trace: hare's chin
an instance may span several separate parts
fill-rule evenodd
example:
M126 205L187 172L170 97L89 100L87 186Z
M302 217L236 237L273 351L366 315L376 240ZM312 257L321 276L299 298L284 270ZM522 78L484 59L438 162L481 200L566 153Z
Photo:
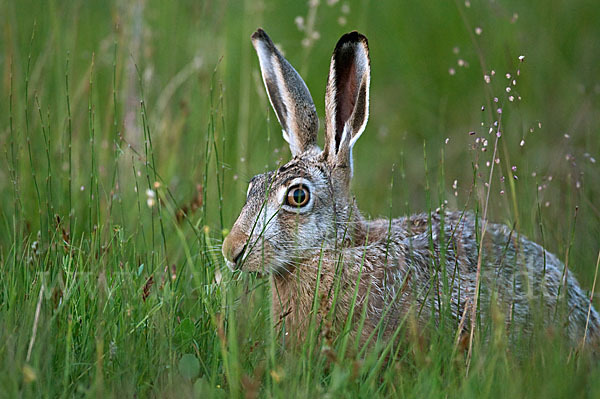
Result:
M236 264L230 261L226 260L226 266L231 270L229 271L235 272L237 270L236 265Z
M259 277L266 277L270 275L284 276L290 274L290 268L285 266L285 263L275 258L263 258L259 260L252 259L252 257L243 260L242 266L237 268L235 264L228 265L231 270L236 270L246 273L254 274Z

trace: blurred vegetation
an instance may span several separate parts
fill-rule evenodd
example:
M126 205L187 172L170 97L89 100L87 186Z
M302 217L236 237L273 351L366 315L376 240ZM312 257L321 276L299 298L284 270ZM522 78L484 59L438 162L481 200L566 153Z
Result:
M0 152L0 397L31 396L247 396L318 395L345 396L400 395L412 397L595 396L600 394L594 383L600 371L588 354L577 352L545 335L513 351L506 342L480 339L468 376L461 356L441 332L426 349L412 348L397 361L378 352L342 363L284 352L269 328L268 290L264 281L228 273L220 256L220 242L242 205L248 179L289 159L289 153L265 94L249 35L261 25L304 77L322 119L329 58L339 35L356 28L369 38L372 71L370 121L354 152L354 191L361 209L371 217L394 217L441 207L483 210L489 190L489 219L510 224L566 261L585 288L592 288L600 235L600 139L600 40L600 8L595 0L551 1L392 2L315 0L294 2L256 1L79 1L0 0ZM502 132L493 158L497 131Z

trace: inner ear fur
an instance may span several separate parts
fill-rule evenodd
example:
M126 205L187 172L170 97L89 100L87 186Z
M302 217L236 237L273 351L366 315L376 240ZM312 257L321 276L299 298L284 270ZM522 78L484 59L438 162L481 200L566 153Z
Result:
M351 149L364 130L368 119L369 103L370 65L368 42L364 35L355 31L342 36L335 47L331 60L325 101L326 105L326 150L328 158L335 161L339 165L351 164Z

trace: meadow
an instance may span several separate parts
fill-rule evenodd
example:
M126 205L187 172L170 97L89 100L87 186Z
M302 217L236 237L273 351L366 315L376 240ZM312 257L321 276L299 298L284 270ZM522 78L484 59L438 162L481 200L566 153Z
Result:
M289 160L289 150L266 96L249 35L262 26L305 79L322 119L324 112L324 93L331 52L339 36L354 29L368 36L371 55L371 106L368 127L355 148L353 189L362 212L370 217L393 217L443 208L471 210L508 225L559 256L592 296L600 251L600 11L596 0L550 1L483 0L438 2L313 0L292 2L238 0L224 1L83 1L0 0L0 397L432 397L600 397L600 365L589 347L566 343L559 324L553 329L540 328L528 337L514 342L500 322L477 323L471 350L465 350L452 328L430 328L426 342L408 332L401 348L381 342L352 356L345 352L343 338L327 346L319 339L297 350L285 349L282 337L271 326L268 280L228 271L219 248L244 202L248 179Z

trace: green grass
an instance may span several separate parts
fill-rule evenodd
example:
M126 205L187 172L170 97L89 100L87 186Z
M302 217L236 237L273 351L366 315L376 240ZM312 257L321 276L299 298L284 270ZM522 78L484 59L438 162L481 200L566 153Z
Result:
M322 118L325 85L331 51L342 32L357 29L369 37L372 63L371 122L355 150L354 193L366 215L390 217L439 208L486 210L489 219L509 224L562 258L587 290L592 288L600 237L600 139L600 63L600 10L594 0L555 1L453 2L315 2L228 2L24 1L0 0L0 151L0 397L254 397L310 396L497 397L600 397L600 368L589 350L569 347L559 331L541 330L510 343L500 322L478 325L471 360L456 343L453 328L429 329L423 341L415 331L405 331L400 348L381 342L359 356L345 353L348 342L341 338L327 351L318 340L298 351L283 350L281 337L271 327L267 281L228 272L220 253L220 242L242 207L247 179L290 158L267 100L249 37L262 25L305 78ZM313 41L303 44L306 34L294 25L295 17L302 16ZM498 119L502 136L497 140L487 130ZM499 119L493 97L504 110ZM496 72L487 85L482 76ZM489 141L485 153L481 137Z

